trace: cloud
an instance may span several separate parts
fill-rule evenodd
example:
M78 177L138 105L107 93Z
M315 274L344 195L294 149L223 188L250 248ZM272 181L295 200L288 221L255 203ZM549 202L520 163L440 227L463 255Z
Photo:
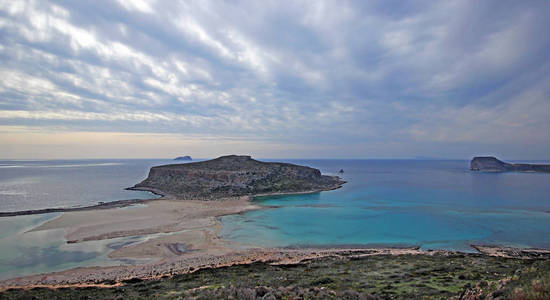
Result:
M550 38L546 33L550 8L544 2L488 1L371 1L367 2L329 1L316 2L298 1L177 2L167 1L0 1L0 126L34 128L47 135L62 128L68 132L91 132L210 137L215 136L256 142L291 156L328 157L402 157L443 153L458 157L469 157L475 148L494 149L510 156L544 158L550 151L550 138L542 127L547 125ZM516 144L535 143L538 150L523 153ZM256 152L277 155L258 146Z

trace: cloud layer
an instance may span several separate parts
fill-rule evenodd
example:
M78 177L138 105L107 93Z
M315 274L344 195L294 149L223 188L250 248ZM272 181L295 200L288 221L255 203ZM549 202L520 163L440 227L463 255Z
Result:
M547 30L550 26L550 6L544 1L352 1L187 1L0 1L0 124L3 143L12 144L9 152L0 152L0 156L9 157L30 144L9 138L17 131L20 135L61 133L68 135L86 132L99 136L125 133L142 137L142 142L168 135L174 140L195 141L196 156L213 156L219 153L203 142L220 139L223 151L247 151L236 146L253 143L252 154L263 156L334 157L408 157L412 156L465 157L483 153L515 158L547 158L550 151L550 40Z

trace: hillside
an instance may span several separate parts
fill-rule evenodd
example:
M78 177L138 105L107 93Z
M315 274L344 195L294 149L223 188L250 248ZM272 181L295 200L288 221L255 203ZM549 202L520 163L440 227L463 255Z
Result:
M220 157L212 160L192 163L159 166L151 168L148 177L143 181L135 185L132 189L149 190L164 194L172 195L184 199L213 199L217 198L276 193L295 193L328 190L339 188L344 182L339 177L322 175L318 169L286 163L268 162L257 161L248 156L229 155Z

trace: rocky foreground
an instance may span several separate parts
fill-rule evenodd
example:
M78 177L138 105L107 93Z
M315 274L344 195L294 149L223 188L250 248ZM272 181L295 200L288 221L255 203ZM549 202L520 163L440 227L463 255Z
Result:
M494 157L474 157L470 164L470 168L472 171L493 172L507 172L511 171L520 172L539 172L550 173L550 165L536 164L512 164L501 161Z
M135 278L119 282L98 282L96 286L69 286L53 289L42 287L27 289L12 288L0 292L0 298L5 299L266 299L279 299L550 299L550 261L546 255L526 255L507 257L439 251L421 254L387 254L383 251L366 250L343 251L294 263L272 263L265 261L219 268L206 268L187 273L147 280Z
M268 162L257 161L248 156L229 155L220 157L212 160L192 163L159 166L151 168L148 177L130 189L154 191L161 194L174 196L180 199L199 199L206 200L251 195L311 192L329 190L339 188L344 182L339 177L322 175L318 169L286 163Z

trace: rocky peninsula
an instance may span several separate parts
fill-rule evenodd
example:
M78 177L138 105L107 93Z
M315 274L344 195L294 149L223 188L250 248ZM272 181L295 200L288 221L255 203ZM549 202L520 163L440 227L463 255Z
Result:
M470 168L472 171L493 172L506 172L510 171L521 172L539 172L550 173L550 165L536 164L512 164L501 161L494 157L474 157L470 164Z
M231 197L250 196L269 194L316 192L335 189L340 187L345 183L337 176L330 176L322 175L318 169L286 163L270 162L264 162L253 159L249 156L228 155L211 160L199 162L158 166L151 168L147 178L130 189L151 191L165 195L170 195L182 199L195 199L208 200Z

